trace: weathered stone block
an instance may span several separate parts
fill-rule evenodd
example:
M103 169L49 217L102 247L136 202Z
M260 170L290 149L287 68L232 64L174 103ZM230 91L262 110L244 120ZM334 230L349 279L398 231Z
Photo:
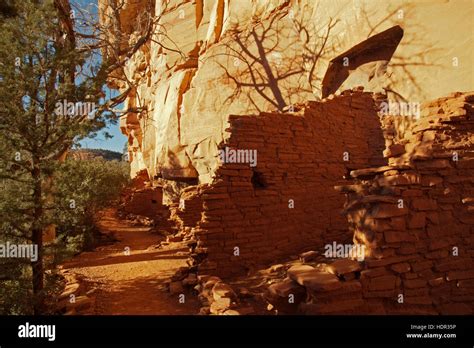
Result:
M405 262L406 263L401 263L392 265L391 268L391 269L397 273L405 273L410 271L411 269L411 268L410 264Z
M400 208L396 205L392 204L381 204L374 208L372 215L375 218L389 218L398 216L402 216L408 214L408 210L406 207Z
M397 284L397 277L393 275L388 275L386 276L382 276L374 278L371 278L368 282L367 287L369 291L394 290Z
M330 273L340 276L342 276L346 275L350 273L359 272L361 269L360 263L357 261L349 259L339 259L341 260L337 260L329 265L327 269Z
M414 209L423 211L430 210L436 210L437 206L436 201L426 198L415 198L412 200L412 204L414 208Z

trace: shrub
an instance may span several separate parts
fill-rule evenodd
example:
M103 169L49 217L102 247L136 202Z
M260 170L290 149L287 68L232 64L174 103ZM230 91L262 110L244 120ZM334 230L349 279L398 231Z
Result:
M127 184L129 180L129 166L127 162L107 161L100 159L95 159L87 161L68 160L60 165L58 172L54 177L55 219L58 243L63 243L73 252L91 248L95 243L96 228L95 222L101 210L118 199L122 190Z

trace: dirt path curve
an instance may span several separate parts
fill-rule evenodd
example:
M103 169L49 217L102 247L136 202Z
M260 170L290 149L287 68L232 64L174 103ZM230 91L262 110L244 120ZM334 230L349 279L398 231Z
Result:
M186 266L185 248L177 246L157 249L153 247L159 243L160 237L151 233L149 227L138 227L118 218L115 209L111 208L105 211L104 217L100 221L99 227L102 232L108 234L112 233L118 242L105 246L100 247L91 252L83 252L63 265L63 269L75 273L84 278L88 289L96 289L93 293L95 300L95 314L102 315L162 315L197 314L199 310L198 300L192 296L186 295L184 304L179 301L178 295L172 295L165 290L165 284L179 267ZM130 252L127 256L126 250Z

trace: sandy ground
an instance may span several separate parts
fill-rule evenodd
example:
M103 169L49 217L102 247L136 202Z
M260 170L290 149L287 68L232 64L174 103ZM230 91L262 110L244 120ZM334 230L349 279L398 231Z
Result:
M63 269L68 269L84 278L88 289L94 289L95 304L95 314L102 315L169 315L198 314L200 306L198 300L189 294L185 294L185 303L180 303L178 295L171 295L166 289L165 282L181 267L186 266L186 248L178 247L154 248L160 242L160 237L151 233L149 227L132 226L127 221L117 218L115 209L107 209L99 225L100 230L104 233L113 235L118 241L112 244L100 247L93 251L82 253L63 265Z

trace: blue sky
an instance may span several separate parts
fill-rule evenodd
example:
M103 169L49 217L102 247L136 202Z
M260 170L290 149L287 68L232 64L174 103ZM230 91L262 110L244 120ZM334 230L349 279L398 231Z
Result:
M127 141L127 137L122 134L118 124L109 124L105 131L112 135L112 138L105 138L102 131L94 138L89 138L83 139L80 143L81 147L84 148L105 149L115 151L122 153L124 146L125 142Z
M80 142L81 148L97 148L110 150L115 151L122 153L125 144L128 138L120 132L119 125L118 121L117 124L109 124L104 131L110 134L113 137L111 139L105 138L103 134L105 132L101 132L94 138L90 138L84 139ZM87 7L90 9L97 9L97 7L92 5L97 5L97 0L71 0L71 4L83 7ZM108 90L104 90L109 98L111 91L107 89ZM112 92L112 95L116 95L117 93Z
M105 149L115 151L122 153L123 151L124 145L127 141L127 137L121 133L119 126L119 120L114 124L109 122L106 128L103 129L96 137L83 139L83 140L79 142L82 148ZM110 90L109 88L105 88L104 90L107 99L114 97L119 93L115 90ZM116 109L121 109L123 104L121 104L116 107ZM113 138L103 136L105 132Z

